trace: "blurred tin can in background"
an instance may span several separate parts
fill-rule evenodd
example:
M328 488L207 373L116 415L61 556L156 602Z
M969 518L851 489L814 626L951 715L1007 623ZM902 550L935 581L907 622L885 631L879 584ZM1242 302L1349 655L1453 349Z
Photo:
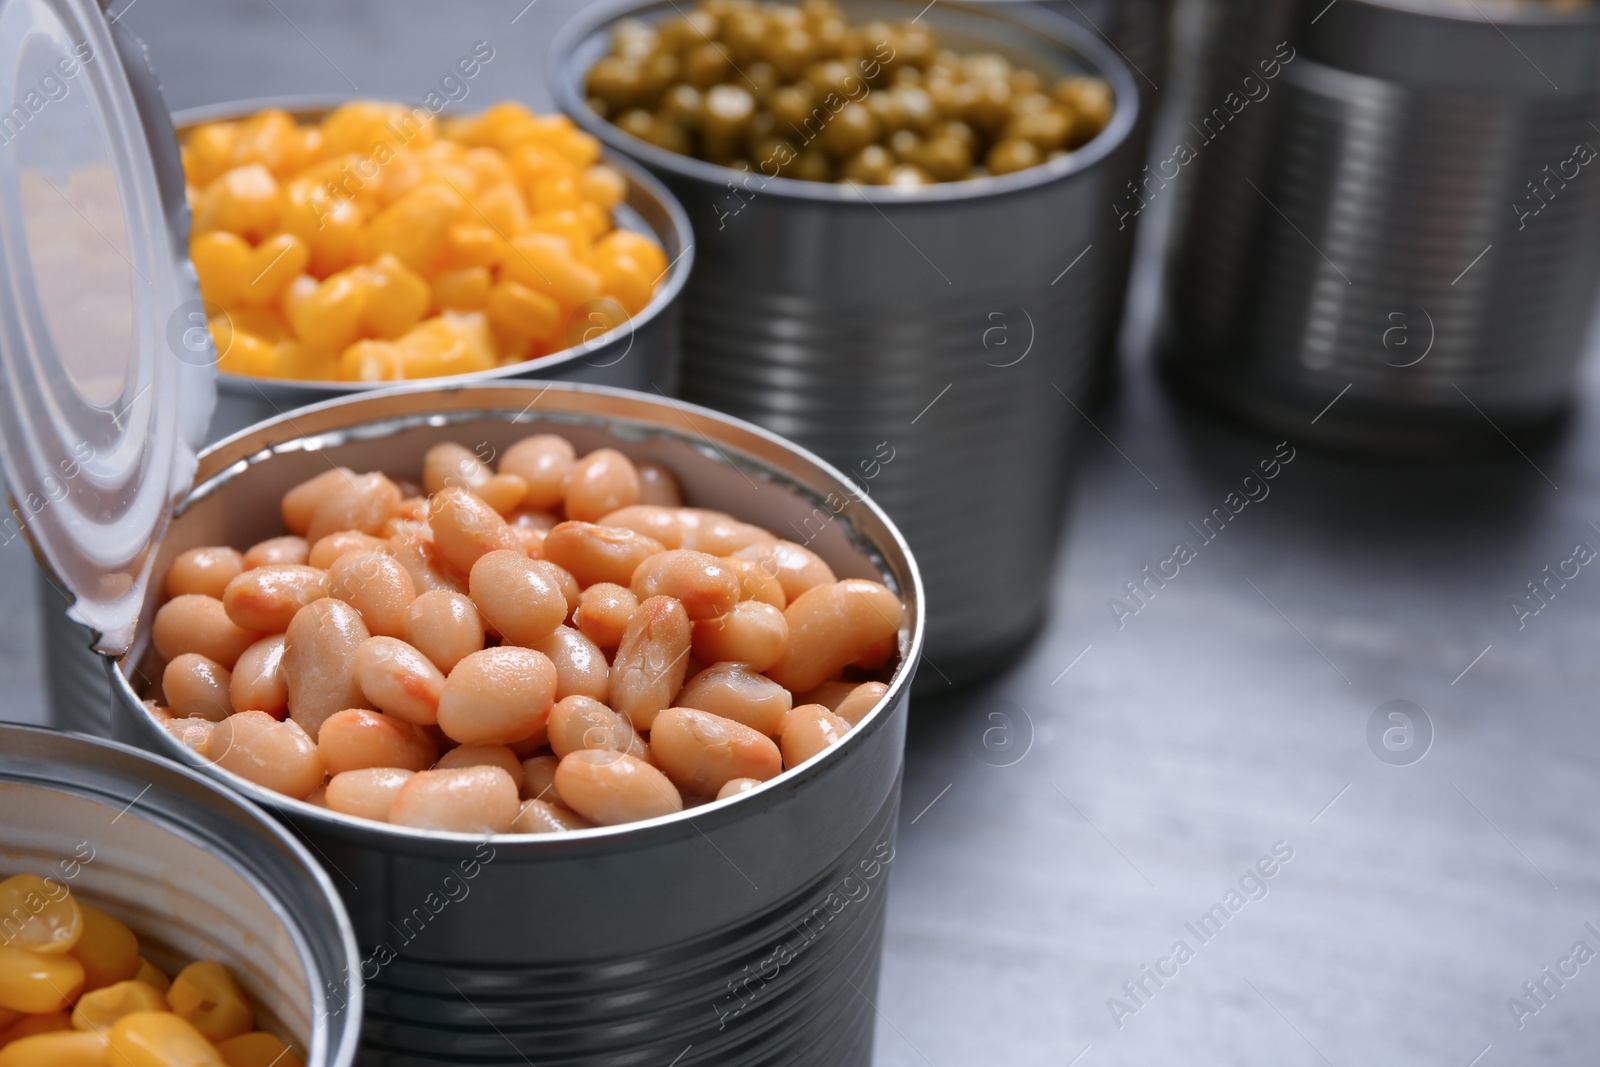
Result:
M1206 17L1197 94L1185 135L1192 137L1172 170L1189 169L1165 280L1164 363L1175 378L1229 410L1276 429L1349 447L1393 451L1500 442L1500 432L1547 422L1565 410L1600 281L1600 114L1600 9L1539 4L1351 0L1283 6L1254 0L1214 0Z
M1028 4L922 4L904 0L855 0L842 6L849 20L922 21L956 52L992 52L1043 74L1098 74L1109 81L1118 105L1107 128L1072 154L1015 173L909 189L764 178L666 151L624 133L588 108L583 88L586 71L609 50L613 25L624 17L650 21L675 15L671 0L630 1L591 7L569 26L552 48L553 96L587 130L649 168L683 203L695 232L697 264L683 298L683 397L779 432L843 469L893 517L913 546L928 588L927 684L958 683L991 672L1022 646L1042 615L1062 521L1073 433L1120 323L1131 242L1121 238L1111 204L1139 155L1130 138L1140 115L1139 93L1123 62L1094 33Z

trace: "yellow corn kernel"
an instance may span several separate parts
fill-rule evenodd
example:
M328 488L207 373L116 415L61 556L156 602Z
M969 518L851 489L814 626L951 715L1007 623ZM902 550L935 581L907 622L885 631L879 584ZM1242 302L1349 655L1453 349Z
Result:
M338 370L337 350L329 350L314 348L300 341L290 339L278 342L275 346L276 358L275 377L300 381L331 381L336 379Z
M138 968L133 979L151 986L164 994L170 988L171 980L165 973L146 959L140 957Z
M363 322L366 328L381 338L390 339L397 337L421 321L428 309L431 293L425 280L411 270L395 255L383 254L373 263L367 276Z
M529 231L562 237L566 241L573 256L581 262L588 258L592 239L589 229L576 209L566 208L560 210L536 213L529 220Z
M196 234L190 242L190 256L196 270L201 294L204 299L225 306L236 304L250 276L246 273L252 252L251 244L235 234L222 229Z
M507 183L490 187L478 194L473 201L474 214L498 234L508 238L526 228L528 221L528 209L525 201L515 185Z
M278 307L285 321L291 324L297 310L316 290L320 282L309 274L302 274L289 284L279 298Z
M370 175L365 189L379 209L389 207L417 188L428 178L422 159L412 152L399 151L380 164L377 159L362 162L358 177Z
M63 953L46 954L15 948L0 948L0 1007L33 1014L61 1011L71 1003L83 986L85 969L75 958Z
M104 1034L89 1032L53 1032L28 1037L5 1046L0 1052L0 1067L106 1067L109 1041Z
M236 233L248 240L259 241L277 227L283 208L283 192L268 168L258 164L249 164L228 170L204 188L195 228L204 231L220 229Z
M576 129L575 125L569 117L560 113L537 115L524 108L520 124L515 130L516 136L544 143L555 143L565 134Z
M309 262L309 251L305 242L291 234L278 234L262 242L253 250L246 266L247 280L240 293L240 300L247 304L265 304L277 300L293 280L304 272Z
M610 232L613 228L611 216L608 210L591 201L585 201L573 209L583 223L589 235L591 243Z
M658 244L648 237L633 231L619 229L608 234L596 243L595 255L624 254L635 257L655 278L665 272L668 262L664 252Z
M501 147L502 136L510 126L532 119L532 115L525 106L509 101L495 103L481 114L450 119L446 128L446 135L460 142L471 145Z
M0 1031L0 1048L27 1037L39 1034L68 1031L72 1030L70 1016L65 1010L50 1013L22 1014L18 1020L5 1029Z
M308 270L314 277L323 278L356 262L364 220L362 210L353 200L335 196L324 187L297 179L287 185L285 207L280 224L281 229L305 241L311 253Z
M512 239L512 250L502 266L502 276L554 299L567 310L600 296L601 282L597 273L574 258L565 240L553 235L530 233Z
M62 884L30 874L17 874L0 882L0 945L49 954L69 952L83 933L82 915L77 904Z
M563 342L566 347L593 346L609 333L627 327L632 316L615 298L602 297L574 311L566 323Z
M466 148L461 157L461 162L475 174L475 188L485 189L498 184L516 181L510 164L504 155L496 149L483 147Z
M236 124L231 122L219 122L200 125L190 132L184 142L184 168L189 181L201 187L208 185L231 167Z
M382 145L392 151L408 144L419 147L432 143L435 138L435 123L431 117L400 104L368 101L356 101L340 106L323 119L321 125L325 154L357 153L365 156L373 154ZM380 159L386 153L378 153Z
M275 345L258 336L235 327L218 331L217 320L213 320L213 340L219 353L217 367L220 372L255 377L276 377L277 362Z
M477 190L477 176L471 168L453 160L433 159L423 159L422 166L424 180L441 182L463 197L469 196Z
M599 273L604 293L616 301L631 315L636 315L646 307L654 295L655 280L647 268L634 257L626 254L614 253L606 256L595 256L590 265Z
M508 331L492 323L496 350L499 355L496 366L508 366L547 354L549 350L544 344L536 343L530 336Z
M302 1059L274 1035L260 1031L255 1031L220 1042L216 1049L228 1067L305 1067Z
M367 244L372 255L392 254L412 269L420 271L428 268L444 243L448 230L465 204L463 196L441 182L425 181L379 214L367 228Z
M537 341L548 342L557 336L563 324L562 308L553 298L512 281L502 280L491 289L488 299L487 312L491 323L500 330Z
M168 1003L162 992L143 982L128 979L81 995L72 1012L72 1027L81 1031L104 1032L123 1016L137 1012L169 1011Z
M396 342L403 377L407 379L442 377L467 372L476 368L471 366L467 344L464 340L430 331L416 336L409 336Z
M462 313L446 312L409 332L396 343L400 356L405 377L409 379L461 374L490 369L495 365L496 355L486 319L481 313Z
M552 146L572 163L585 168L590 167L599 161L601 153L600 142L594 136L571 125L569 120L551 140Z
M173 1012L185 1019L210 1041L217 1042L250 1031L253 1027L253 1013L243 993L225 967L216 961L197 961L184 968L173 980L167 996Z
M486 315L481 312L465 311L446 311L414 328L396 342L407 368L407 377L425 376L414 372L415 367L431 362L452 368L446 371L430 372L455 374L487 369L493 366L497 355L492 332Z
M70 954L82 964L85 974L84 990L90 991L135 977L140 963L138 942L134 934L121 922L92 905L80 903L84 932Z
M286 295L284 308L295 335L309 346L326 350L341 350L356 340L360 333L368 288L349 273L339 273L318 284L313 281L309 291L291 303Z
M518 184L525 189L531 189L536 181L550 177L567 176L576 177L577 169L561 155L540 144L531 143L519 146L509 152L506 158Z
M459 270L439 272L432 280L432 308L435 312L445 310L478 310L486 307L492 282L488 267L478 266Z
M571 174L552 174L536 178L527 185L527 201L534 212L541 212L574 208L583 201L578 189L577 177Z
M256 305L252 306L241 306L226 310L236 328L255 335L270 343L275 344L291 336L291 330L278 308L270 305Z
M227 1067L210 1041L197 1029L178 1015L165 1012L140 1012L121 1017L111 1029L108 1042L109 1050L105 1062L120 1067Z
M288 113L280 109L267 109L239 122L236 127L231 155L234 166L261 163L278 178L284 178L305 166L310 161L305 140L297 123Z
M619 205L625 198L627 191L627 183L620 173L605 165L593 165L584 170L579 178L578 186L580 194L585 200L608 211Z
M502 260L508 249L507 242L489 226L473 222L464 222L451 225L434 266L442 270L458 270L468 268L493 266Z
M347 347L340 356L338 364L338 379L344 381L360 381L367 382L403 380L405 376L400 351L394 342L384 341L364 340Z

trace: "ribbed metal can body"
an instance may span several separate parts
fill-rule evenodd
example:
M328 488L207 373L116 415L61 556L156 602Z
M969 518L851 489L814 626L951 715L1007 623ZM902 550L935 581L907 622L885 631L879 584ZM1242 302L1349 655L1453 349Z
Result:
M94 649L95 638L91 631L72 620L66 613L69 602L50 577L41 569L36 572L36 602L41 634L41 655L47 699L48 724L55 728L98 736L107 736L112 722L112 691L105 672L104 659Z
M829 751L740 798L637 824L559 834L476 837L367 823L278 795L210 766L206 769L285 819L322 860L354 919L368 1006L360 1063L377 1065L466 1064L739 1065L868 1064L911 679L920 653L923 606L917 570L900 535L870 499L855 497L841 474L769 433L676 401L585 386L520 384L373 395L315 406L224 441L203 455L195 490L157 549L157 569L190 546L248 543L276 525L282 492L333 463L400 474L419 470L427 447L451 439L491 456L532 432L560 432L582 453L604 445L672 468L691 504L724 510L777 531L814 524L813 548L842 577L871 577L891 585L906 603L898 665L883 704ZM143 627L138 643L111 677L119 699L116 728L138 744L196 763L140 706L137 697L156 669Z
M928 681L959 681L989 672L1039 624L1059 533L1072 444L1099 361L1114 345L1131 248L1111 207L1130 166L1138 93L1122 62L1090 32L1025 5L935 5L923 17L952 48L997 51L1038 70L1099 72L1109 78L1121 105L1105 133L1069 158L1017 174L910 190L869 189L743 174L655 149L600 120L582 103L582 75L607 46L608 23L623 15L651 19L673 10L659 2L604 6L582 16L556 44L555 92L584 127L645 164L683 203L695 230L697 265L683 299L683 396L782 433L840 467L892 515L915 549L929 593ZM845 5L848 18L910 19L921 5L890 1Z
M1267 424L1346 445L1386 449L1449 447L1549 419L1565 408L1600 282L1600 15L1517 14L1532 8L1495 9L1495 23L1438 10L1410 10L1358 0L1339 4L1287 31L1289 60L1260 32L1233 37L1211 62L1212 81L1190 130L1196 139L1194 187L1180 221L1166 283L1165 362L1180 378L1226 406ZM1269 95L1223 126L1227 91L1244 94L1243 77L1267 84L1252 61L1282 63ZM1251 0L1234 4L1217 25L1238 27L1263 6Z
M218 960L228 968L251 999L257 1029L270 1030L302 1051L309 1067L346 1067L354 1062L362 1012L362 993L354 969L357 958L351 925L328 878L288 831L231 792L195 773L120 745L48 730L0 724L0 874L30 873L56 881L81 901L102 908L128 926L139 938L141 955L170 974L198 959Z

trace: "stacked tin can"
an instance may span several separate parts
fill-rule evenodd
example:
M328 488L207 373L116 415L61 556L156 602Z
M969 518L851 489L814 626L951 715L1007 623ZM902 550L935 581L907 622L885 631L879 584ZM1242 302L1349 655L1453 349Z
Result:
M564 109L610 146L641 161L682 200L695 230L697 266L684 295L684 398L754 421L816 451L846 472L893 516L911 542L928 586L930 616L924 679L939 688L990 672L1021 648L1042 617L1062 520L1068 465L1084 402L1121 320L1128 247L1110 207L1137 154L1138 90L1122 61L1090 31L1029 5L918 4L907 0L865 0L844 5L847 18L903 21L918 17L958 50L996 52L1047 75L1094 72L1109 80L1118 104L1110 124L1095 140L1066 157L1014 174L907 189L758 178L663 150L621 132L588 108L583 90L585 72L610 48L610 27L622 17L654 20L676 14L671 0L627 0L586 10L552 48L553 91Z
M1600 176L1591 165L1600 151L1600 12L1592 5L1406 3L1363 0L1283 5L1251 0L1213 0L1188 150L1172 169L1190 171L1166 281L1165 364L1178 379L1225 407L1282 431L1355 447L1400 450L1501 442L1500 432L1547 422L1565 409L1600 285Z

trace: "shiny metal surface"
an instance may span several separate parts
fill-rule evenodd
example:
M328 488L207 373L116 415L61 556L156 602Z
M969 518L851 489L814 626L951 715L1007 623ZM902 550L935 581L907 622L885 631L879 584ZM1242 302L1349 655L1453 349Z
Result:
M56 880L82 900L101 907L128 925L140 939L141 953L170 974L196 959L214 959L225 964L251 998L258 1029L270 1030L299 1048L309 1067L348 1067L354 1060L362 1013L362 990L354 975L356 944L348 918L329 879L285 829L204 776L117 744L35 728L0 726L0 875L28 872Z
M1112 214L1118 214L1115 202L1142 179L1153 134L1167 102L1179 96L1173 84L1175 72L1169 62L1175 10L1175 0L1038 0L1037 6L1087 27L1105 41L1129 67L1142 101L1137 123L1129 135L1130 147L1122 157L1125 169L1114 184ZM1099 355L1089 396L1098 402L1114 385L1117 374L1118 345L1106 345ZM1146 224L1146 215L1142 212L1128 220L1121 219L1113 239L1129 245L1116 253L1131 263L1137 237Z
M1123 102L1106 132L1073 155L1025 172L910 191L752 177L660 150L622 133L587 110L580 87L583 74L606 48L608 23L625 14L652 19L672 12L670 1L597 5L574 21L552 47L552 88L563 108L614 148L644 162L683 202L695 228L699 264L684 297L684 396L782 433L842 468L895 518L915 550L929 591L928 681L957 682L995 670L1039 623L1077 419L1069 402L1082 402L1120 318L1130 242L1118 239L1111 203L1132 157L1129 136L1140 111L1132 78L1113 52L1080 27L1022 5L934 5L923 16L951 48L996 50L1041 71L1101 71ZM848 16L911 19L922 5L905 0L864 0L845 5Z
M1180 220L1167 288L1166 365L1183 381L1225 406L1271 426L1298 426L1332 403L1310 432L1332 442L1386 450L1502 442L1496 429L1547 421L1566 409L1600 280L1600 135L1600 12L1557 15L1536 4L1495 8L1493 24L1468 9L1344 0L1313 21L1317 4L1301 5L1298 28L1253 0L1223 0L1214 55L1196 102L1192 198ZM1231 119L1225 94L1239 92L1258 61L1273 58L1276 38L1296 51L1266 98ZM1204 114L1222 131L1205 143Z
M10 495L0 525L7 539L22 533L75 597L70 610L77 621L94 629L107 653L125 650L151 568L148 544L160 535L176 496L191 478L212 404L213 355L203 334L191 351L176 344L182 314L198 307L199 293L187 255L188 212L172 127L143 43L90 0L39 0L0 11L0 142L0 469Z
M103 656L95 650L95 634L67 616L67 596L41 566L33 575L40 631L40 650L48 702L49 724L55 728L103 737L110 735L113 702Z
M196 486L157 550L158 567L195 544L249 544L279 525L277 502L284 490L333 463L399 473L419 470L424 451L439 440L469 441L482 455L540 430L563 433L583 452L605 444L673 468L691 503L726 510L776 530L813 529L812 547L842 576L875 577L896 588L909 606L897 670L885 703L830 752L744 796L649 822L549 836L503 835L489 839L375 825L286 798L211 767L207 771L285 818L322 858L355 919L367 996L363 1064L628 1064L678 1061L679 1065L867 1064L872 1040L872 999L878 965L910 684L922 643L923 595L908 548L884 514L827 465L764 431L688 405L593 387L520 383L369 395L308 408L220 443L203 455ZM113 674L118 732L171 758L201 762L144 713L136 694L150 670L145 631L131 656Z
M666 277L648 306L624 326L528 363L467 375L405 383L343 383L278 381L230 374L218 375L218 402L208 440L218 440L257 422L288 413L296 408L346 395L394 388L401 385L426 391L454 384L526 379L582 382L676 395L678 380L678 299L694 265L694 249L688 219L674 198L647 171L614 152L607 152L604 160L627 179L627 196L615 211L618 226L651 235L660 243L670 264ZM240 117L268 107L279 107L304 120L320 117L339 103L339 98L319 97L277 97L217 104L178 112L173 119L181 131L203 122Z

